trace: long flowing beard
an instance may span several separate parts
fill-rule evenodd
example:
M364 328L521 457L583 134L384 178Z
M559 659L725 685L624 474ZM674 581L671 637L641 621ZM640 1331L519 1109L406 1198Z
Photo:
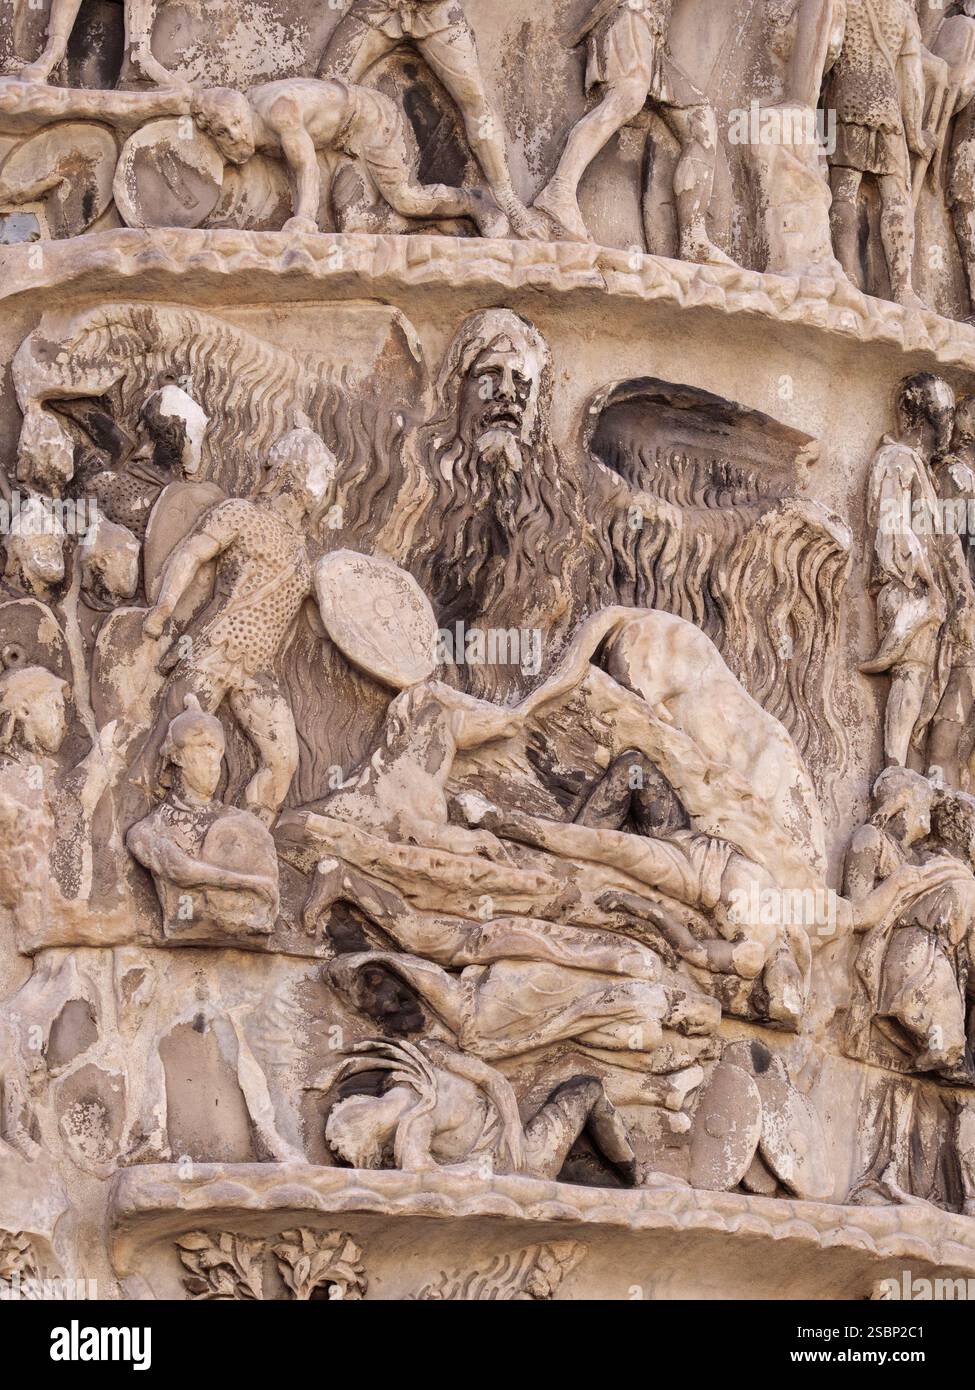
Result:
M540 461L506 431L490 431L469 445L456 440L451 469L451 494L442 514L441 525L446 544L441 554L438 590L446 616L493 626L521 625L541 619L557 601L560 575L552 567L553 546L561 550L577 527L569 513L556 518L543 497ZM548 532L548 549L540 543L539 527Z
M492 430L471 441L457 438L439 453L440 498L430 521L439 542L431 574L441 621L447 627L460 620L470 629L529 632L538 650L543 674L556 655L564 632L585 603L589 580L577 490L560 475L559 461L553 452L526 446L508 431ZM456 672L457 679L471 692L497 701L516 697L535 681L535 672L527 674L516 665L493 665L471 664Z
M505 430L492 430L478 439L476 449L479 474L490 481L490 504L495 525L506 542L505 550L510 554L513 548L512 543L519 531L519 509L524 493L525 460L521 443Z

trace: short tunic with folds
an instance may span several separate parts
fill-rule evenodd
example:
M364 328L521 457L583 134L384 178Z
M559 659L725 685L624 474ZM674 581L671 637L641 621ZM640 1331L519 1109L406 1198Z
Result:
M641 8L634 8L625 0L598 20L587 33L586 89L636 79L646 83L650 102L682 108L705 104L705 98L671 56L666 42L673 0L650 3Z
M348 15L379 29L389 37L396 39L422 39L456 28L467 29L466 19L458 0L355 0Z

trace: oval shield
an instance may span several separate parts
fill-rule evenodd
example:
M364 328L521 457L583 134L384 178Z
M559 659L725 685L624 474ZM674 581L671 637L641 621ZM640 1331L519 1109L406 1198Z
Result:
M386 558L366 556L342 549L325 556L316 567L315 588L323 623L334 644L356 667L383 684L400 691L430 678L435 670L438 630L432 607L413 577Z

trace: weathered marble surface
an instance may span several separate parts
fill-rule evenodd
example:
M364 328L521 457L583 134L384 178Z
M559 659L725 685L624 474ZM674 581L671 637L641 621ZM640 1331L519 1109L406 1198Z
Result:
M967 531L975 522L974 340L967 289L969 125L975 16L873 0L908 79L902 91L860 77L879 57L863 0L608 3L357 0L337 11L290 0L235 4L56 3L14 6L0 25L0 515L0 1278L95 1278L104 1297L478 1299L871 1296L887 1277L972 1277L975 1149L969 982L975 934L975 594Z

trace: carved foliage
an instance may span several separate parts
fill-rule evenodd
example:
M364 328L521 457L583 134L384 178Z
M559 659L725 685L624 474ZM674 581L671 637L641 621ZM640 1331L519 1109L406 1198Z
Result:
M36 1291L40 1273L35 1250L30 1237L22 1232L0 1232L0 1284L8 1285L16 1278L19 1282L18 1296L22 1298L34 1298L40 1296Z
M349 1236L338 1231L318 1232L304 1227L284 1232L273 1250L282 1279L295 1300L306 1301L324 1296L331 1300L361 1300L367 1288L367 1281L361 1262L361 1250Z
M318 1232L306 1227L286 1230L272 1246L263 1239L224 1233L190 1232L175 1241L180 1260L191 1275L182 1281L192 1300L238 1301L265 1299L264 1276L266 1259L270 1248L290 1297L299 1301L326 1298L333 1300L360 1300L368 1287L359 1248L348 1235L339 1231Z
M263 1240L236 1236L226 1232L214 1236L203 1232L191 1232L177 1240L176 1244L180 1259L191 1275L182 1281L191 1299L225 1301L260 1300L264 1297L261 1260L265 1247Z

